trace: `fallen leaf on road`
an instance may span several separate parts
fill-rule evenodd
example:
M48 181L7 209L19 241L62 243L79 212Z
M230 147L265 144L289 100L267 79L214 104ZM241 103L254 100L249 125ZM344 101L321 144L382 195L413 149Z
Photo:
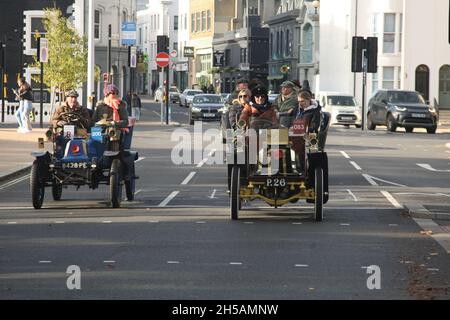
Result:
M427 231L421 231L420 233L423 235L431 235L429 236L433 235L433 231L429 230Z

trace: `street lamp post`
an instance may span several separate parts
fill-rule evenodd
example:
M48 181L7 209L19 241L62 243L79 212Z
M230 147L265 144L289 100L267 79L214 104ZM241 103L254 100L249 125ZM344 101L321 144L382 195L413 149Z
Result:
M95 76L95 69L94 71L95 63L95 54L94 31L94 0L89 0L88 17L89 15L88 24L88 80L87 84L88 102L88 108L92 110L94 107L93 103L94 101L92 94L95 90L94 88Z

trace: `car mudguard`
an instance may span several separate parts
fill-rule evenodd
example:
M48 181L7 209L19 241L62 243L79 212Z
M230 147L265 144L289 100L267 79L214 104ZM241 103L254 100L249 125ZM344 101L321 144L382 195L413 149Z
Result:
M329 195L328 162L328 158L327 153L323 152L319 152L317 153L312 153L308 154L308 173L307 186L311 188L315 188L315 169L318 167L323 169L324 195L324 203L326 204L329 199Z
M49 162L50 164L51 158L50 153L47 151L44 152L40 151L35 151L37 152L32 152L31 155L37 159L35 160L43 161L48 164Z
M124 180L128 181L133 178L135 177L135 161L138 160L139 156L138 157L138 152L132 151L126 151L122 153L122 160L123 166L124 172L123 170L124 176Z

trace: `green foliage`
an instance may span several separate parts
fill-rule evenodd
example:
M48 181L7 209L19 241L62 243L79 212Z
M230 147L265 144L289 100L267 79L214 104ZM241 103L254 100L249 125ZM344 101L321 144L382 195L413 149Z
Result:
M60 91L65 92L70 89L75 89L80 87L82 83L86 81L87 77L87 39L79 35L76 29L70 26L68 22L59 9L45 9L45 17L43 22L46 32L45 38L48 38L49 59L49 63L44 64L44 84L53 89L58 88ZM33 67L40 68L40 64L35 55ZM34 80L40 82L39 76Z

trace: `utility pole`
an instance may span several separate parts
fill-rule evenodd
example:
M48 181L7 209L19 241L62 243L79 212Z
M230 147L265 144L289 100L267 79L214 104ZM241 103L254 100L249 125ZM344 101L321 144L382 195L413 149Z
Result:
M110 76L111 74L111 63L112 65L111 56L111 48L112 42L111 44L112 38L112 26L110 23L108 26L108 38L107 55L107 72Z
M94 109L94 100L91 94L96 91L94 87L95 83L95 53L94 30L94 0L89 0L88 16L88 80L87 84L88 100L88 108L92 110Z
M0 64L1 70L1 86L2 106L2 117L1 115L2 122L5 122L5 96L4 91L5 87L4 85L5 69L4 71L5 65L5 45L4 43L0 41L0 47L1 59Z

